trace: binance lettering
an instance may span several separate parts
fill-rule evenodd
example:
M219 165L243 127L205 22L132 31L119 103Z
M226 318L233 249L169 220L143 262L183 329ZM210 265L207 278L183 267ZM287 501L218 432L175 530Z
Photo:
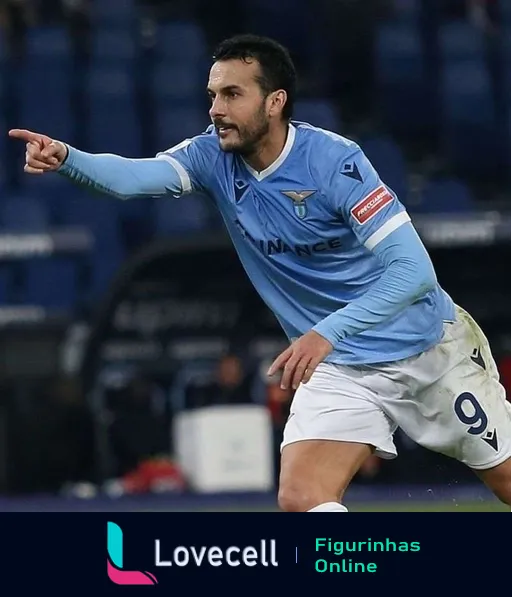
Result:
M333 237L329 239L318 239L316 243L290 244L281 239L277 238L269 240L260 239L256 239L250 235L248 231L242 225L239 220L235 221L244 238L256 246L261 253L267 256L278 254L292 253L299 257L311 257L313 254L328 251L334 251L342 247L342 241L341 237Z

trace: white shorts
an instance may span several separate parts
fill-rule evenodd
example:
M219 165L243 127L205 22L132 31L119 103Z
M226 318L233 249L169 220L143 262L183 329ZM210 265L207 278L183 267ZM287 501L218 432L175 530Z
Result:
M301 384L295 394L285 428L282 446L302 440L321 439L364 443L373 446L377 455L389 459L397 456L393 435L398 426L416 443L428 449L452 457L474 469L487 469L502 463L511 455L511 410L504 387L500 384L498 371L485 335L470 315L457 307L457 320L453 323L446 323L442 341L426 352L404 360L373 366L349 366L321 363L307 384Z

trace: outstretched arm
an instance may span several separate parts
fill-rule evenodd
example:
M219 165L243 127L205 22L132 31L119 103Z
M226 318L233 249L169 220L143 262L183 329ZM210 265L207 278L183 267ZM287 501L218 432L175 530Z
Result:
M44 135L25 130L15 129L8 132L11 137L24 140L27 145L25 171L30 174L39 175L49 172L55 172L68 177L72 180L101 192L123 199L135 197L156 197L170 194L177 196L186 191L184 178L179 169L168 159L155 158L143 159L131 159L111 154L91 154L75 149L60 141L54 140Z
M182 191L182 184L178 171L168 162L159 158L141 159L131 159L111 154L91 154L68 147L68 156L58 169L58 173L66 176L78 183L88 186L98 191L123 199L139 197L156 197L170 194L179 195Z

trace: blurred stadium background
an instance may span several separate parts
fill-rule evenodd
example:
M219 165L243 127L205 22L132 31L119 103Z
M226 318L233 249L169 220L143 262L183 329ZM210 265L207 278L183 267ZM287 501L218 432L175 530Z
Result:
M294 117L357 139L380 173L406 205L435 262L440 281L459 304L471 311L489 336L510 400L510 0L103 0L1 0L0 41L0 510L274 510L279 440L291 397L261 372L285 342L273 318L252 290L226 239L219 218L202 196L191 196L182 201L148 200L122 202L88 193L57 176L23 176L24 148L6 138L9 127L32 128L91 152L112 152L131 157L148 157L206 128L208 121L205 87L213 46L231 33L250 32L272 36L289 47L300 74L300 92ZM399 459L388 463L370 458L358 475L346 501L352 510L442 511L504 510L464 467L424 450L398 431Z

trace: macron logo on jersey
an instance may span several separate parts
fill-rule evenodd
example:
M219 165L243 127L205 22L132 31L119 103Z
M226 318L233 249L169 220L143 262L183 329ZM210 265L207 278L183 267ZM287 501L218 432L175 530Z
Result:
M394 199L389 191L382 185L373 191L352 208L351 213L357 222L361 225L366 223L390 202Z

